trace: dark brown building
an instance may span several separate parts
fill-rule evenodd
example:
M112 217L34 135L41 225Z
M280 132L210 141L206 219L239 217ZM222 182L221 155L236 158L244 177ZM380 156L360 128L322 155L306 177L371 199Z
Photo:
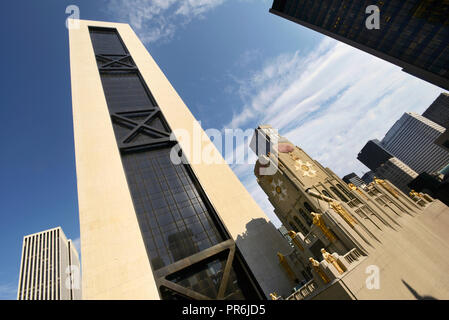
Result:
M449 90L449 0L392 0L384 1L362 0L275 0L270 12L297 23L376 56L399 66L406 72L433 84ZM366 20L372 13L365 13L370 5L375 5L380 9L379 29L367 29Z

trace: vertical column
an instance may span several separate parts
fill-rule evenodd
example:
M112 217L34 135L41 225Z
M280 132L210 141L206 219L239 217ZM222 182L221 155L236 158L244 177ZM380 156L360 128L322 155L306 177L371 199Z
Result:
M42 300L42 290L43 286L42 279L42 269L43 261L42 257L43 249L43 237L44 233L41 233L39 236L39 255L38 264L39 266L38 271L39 271L38 278L38 293L37 298L38 300Z
M60 268L61 264L60 245L60 232L58 228L56 231L56 261L56 280L57 278L56 285L56 299L58 300L60 299L61 291L61 275Z
M50 258L49 265L50 263L49 272L49 289L48 287L49 293L49 300L53 300L53 280L54 282L53 275L54 261L53 257L54 253L54 240L53 231L54 230L50 231L50 246L49 244L50 252Z
M68 240L67 244L68 252L68 259L69 273L70 283L69 292L69 296L70 300L74 300L73 293L73 288L72 269L72 256L71 247L72 243L71 240Z
M31 259L30 264L30 284L28 294L28 300L32 300L33 299L34 289L34 272L35 268L34 268L36 245L36 238L34 234L32 237L32 247L30 259Z
M38 234L37 233L35 237L36 239L36 247L34 261L34 270L33 274L34 278L33 285L33 300L37 300L38 290L38 281L39 275L38 277L39 270L38 265L39 267L39 251L40 239L40 235Z
M17 300L21 300L23 289L23 281L24 271L24 266L26 259L25 255L26 243L26 239L23 240L22 248L21 265L20 269L19 282L17 296Z
M25 266L25 282L23 291L22 295L22 299L26 300L27 298L27 292L29 288L30 273L29 269L30 265L31 243L31 239L30 237L26 237L27 245L26 259Z
M47 270L47 238L48 232L45 232L43 235L43 257L42 284L42 295L41 295L43 300L46 300L47 288L47 281L46 283L47 277L46 278Z
M55 290L56 282L56 278L55 276L56 272L55 267L56 269L56 251L55 253L56 247L56 237L55 230L52 230L52 268L51 272L52 276L52 284L51 288L52 292L52 298L50 299L54 300L56 299Z

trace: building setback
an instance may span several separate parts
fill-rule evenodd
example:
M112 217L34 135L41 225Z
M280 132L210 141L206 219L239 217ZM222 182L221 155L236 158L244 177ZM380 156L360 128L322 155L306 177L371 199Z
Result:
M449 93L441 93L438 97L426 110L422 115L423 116L428 119L447 129L449 126Z
M17 299L20 300L81 300L80 267L78 254L71 240L68 240L60 227L25 236L23 240L23 245Z
M344 0L340 1L328 0L275 0L269 12L297 23L397 65L406 72L433 84L449 90L449 30L449 6L447 1L421 0L396 0L382 1L360 0ZM370 15L365 12L370 5L376 5L380 11L380 29L368 29L365 22Z
M437 138L446 130L439 125L422 116L415 113L407 112L390 128L381 142L382 146L389 152L419 174L423 172L431 173L439 171L449 163L449 152L441 148L434 143Z
M405 164L401 161L395 157L391 158L376 169L375 176L379 178L386 179L396 186L399 189L406 194L410 193L410 189L408 186L409 183L419 175Z
M366 184L359 176L354 173L350 173L342 178L343 181L349 184L350 183L351 183L358 187L361 187Z
M83 264L83 299L264 299L275 289L288 292L295 285L284 273L277 260L277 253L289 250L288 244L277 231L234 174L128 24L87 21L80 20L80 27L69 30L75 147ZM179 139L180 130L189 134L190 138L203 137L201 148L209 148L213 154L212 164L195 156L197 140Z
M374 139L367 142L367 143L359 153L357 157L359 161L360 161L366 166L373 171L374 171L380 166L394 156L384 148L379 140Z

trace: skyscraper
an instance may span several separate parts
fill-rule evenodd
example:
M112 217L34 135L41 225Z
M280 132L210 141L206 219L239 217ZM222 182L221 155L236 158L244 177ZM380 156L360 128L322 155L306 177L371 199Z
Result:
M407 184L413 180L418 174L388 151L383 146L381 141L374 139L367 142L367 143L358 154L357 159L370 169L371 169L372 175L383 179L387 179L402 191L406 193L410 191ZM369 178L366 182L371 182L373 178ZM345 178L342 179L347 182L350 180ZM349 181L357 186L353 181Z
M79 21L79 28L69 29L75 147L82 249L83 299L253 299L264 298L276 288L287 291L294 287L277 262L276 253L289 247L231 170L128 24L87 21ZM206 149L213 154L212 163L203 160L201 150ZM270 245L260 245L269 239Z
M439 125L422 116L415 113L407 112L390 128L381 142L382 146L389 152L419 174L423 172L432 173L441 169L449 163L449 152L441 148L434 143L437 138L446 130Z
M374 171L381 165L394 156L384 148L379 140L374 139L367 142L367 143L359 153L357 159L370 169Z
M449 128L449 93L441 93L437 98L426 110L422 115L423 116L428 119L447 129Z
M375 176L379 178L386 179L396 186L400 190L406 194L407 194L411 191L408 184L419 175L414 171L411 168L395 157L392 157L385 162L380 165L375 171Z
M354 173L350 173L342 178L343 181L349 184L350 183L351 183L358 187L361 187L366 184L359 176Z
M340 41L397 65L404 71L433 84L449 90L449 44L447 40L449 36L449 7L447 1L421 0L391 0L387 1L353 0L336 1L330 0L274 0L270 12ZM375 4L379 10L379 29L367 29L366 21L370 14L378 14L366 8Z
M23 240L22 254L17 299L20 300L81 300L80 267L78 253L71 240L67 240L66 236L60 227L25 236Z

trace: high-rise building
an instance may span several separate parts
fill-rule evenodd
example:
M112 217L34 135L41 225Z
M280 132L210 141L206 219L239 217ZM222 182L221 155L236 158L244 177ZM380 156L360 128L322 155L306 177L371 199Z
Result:
M286 228L296 249L288 255L280 256L280 261L286 270L299 277L300 283L292 295L281 297L290 300L371 299L421 299L428 297L448 299L449 295L449 281L447 274L449 263L446 253L449 248L447 231L440 226L449 224L449 208L439 201L435 201L429 195L415 192L405 194L387 180L375 178L373 182L361 188L351 184L347 184L328 168L324 167L303 150L289 141L267 125L261 125L256 130L251 146L258 157L254 170L258 183L275 209L276 214ZM296 254L296 264L287 258ZM374 278L367 278L367 273L372 274Z
M439 171L449 163L449 152L441 148L434 143L437 138L446 130L443 127L416 113L406 112L390 129L381 142L382 147L419 174L423 172L431 173Z
M358 175L354 173L350 173L342 178L342 180L348 184L351 183L358 187L361 187L365 185L366 184Z
M445 151L449 152L449 129L446 129L444 133L440 134L438 138L435 140L435 144L444 150L447 150Z
M321 33L397 65L406 72L433 84L449 90L449 44L447 40L449 36L449 7L447 1L421 0L396 0L382 1L360 0L344 0L340 1L326 0L274 0L270 12L284 18ZM367 20L372 14L379 15L379 28L367 28ZM373 11L369 7L375 4L380 12Z
M375 176L374 172L370 170L370 171L367 172L362 175L361 179L367 184L371 183L372 182L373 182Z
M83 287L83 299L257 299L266 297L275 289L289 292L294 285L276 259L277 252L290 250L289 246L237 178L128 24L87 21L78 21L79 28L71 28L69 32L75 149L82 249ZM205 149L210 159L204 159Z
M77 251L72 241L67 239L60 226L52 229L25 236L23 240L22 254L17 299L20 300L81 300L80 265Z
M441 93L437 98L426 110L422 115L424 117L430 120L447 129L449 128L449 93Z
M382 179L386 179L396 186L398 189L407 194L410 192L409 183L419 175L414 171L411 168L395 157L392 157L385 162L380 165L375 171L375 176Z
M359 153L357 159L370 169L374 171L380 166L394 156L384 148L379 140L374 139L367 142L367 143Z

